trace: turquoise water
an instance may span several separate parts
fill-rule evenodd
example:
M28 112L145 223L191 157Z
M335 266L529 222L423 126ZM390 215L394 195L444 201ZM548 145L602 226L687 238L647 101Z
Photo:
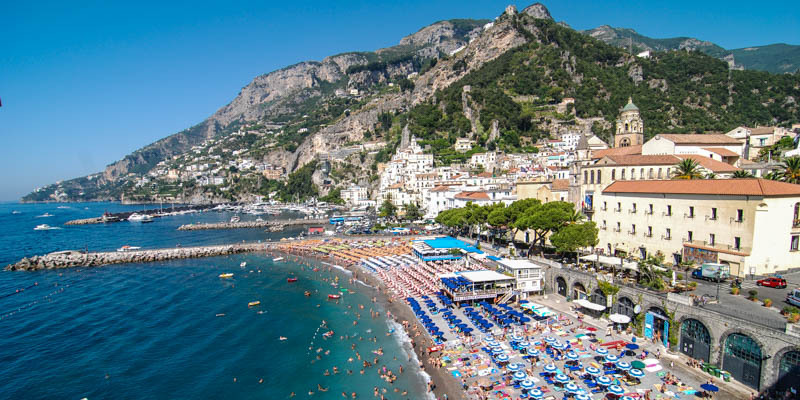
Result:
M372 289L356 282L351 285L345 272L324 267L317 272L294 262L274 262L263 253L225 257L56 271L0 272L0 398L59 399L283 399L294 391L298 398L341 398L341 391L356 392L360 398L372 398L373 387L386 388L388 399L423 398L424 383L397 331L387 336L391 329L379 305L371 303ZM153 247L267 239L267 234L259 230L178 232L173 228L188 221L226 221L231 215L216 213L172 217L144 225L121 223L103 226L66 228L58 231L32 231L39 222L56 226L59 220L94 216L93 211L123 206L106 204L72 205L73 209L56 209L54 205L1 205L0 230L6 239L0 251L4 263L28 255L76 247L87 241L90 249L112 249L124 244ZM376 367L367 368L362 376L360 363L347 361L357 352L370 361L376 356L371 352L382 347L384 352L377 363L397 373L400 365L406 370L393 385L381 380ZM336 277L350 291L337 302L327 300L327 294L340 291L328 283ZM224 280L217 277L224 272L234 272L234 279ZM323 339L320 334L330 328L335 338ZM50 218L34 218L46 211L57 215ZM369 308L380 312L381 317L371 319ZM341 373L323 376L336 365ZM247 307L249 301L261 300L261 306ZM298 283L286 283L288 276L297 276ZM394 392L394 388L408 391L406 397ZM318 384L330 391L318 392ZM16 208L24 214L10 215ZM319 327L324 319L328 328Z

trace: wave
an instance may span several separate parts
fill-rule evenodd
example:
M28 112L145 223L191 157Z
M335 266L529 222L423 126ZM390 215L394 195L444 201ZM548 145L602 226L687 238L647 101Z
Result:
M402 325L397 322L393 319L385 319L388 327L392 333L392 337L399 343L401 348L405 351L409 358L409 359L413 361L413 370L420 376L427 387L428 384L431 380L431 376L419 368L420 361L414 351L411 343L411 339L406 332ZM433 392L428 392L423 388L426 393L426 397L430 400L436 400L435 396Z

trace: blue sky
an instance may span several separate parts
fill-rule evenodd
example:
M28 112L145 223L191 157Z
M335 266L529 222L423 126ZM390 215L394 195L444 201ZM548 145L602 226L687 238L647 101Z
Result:
M0 200L14 200L38 186L102 170L108 164L149 143L199 122L234 98L253 77L303 60L318 59L344 51L371 50L396 44L401 37L437 20L456 18L495 18L509 2L460 0L388 2L339 0L283 2L146 2L43 2L0 1L0 139ZM595 1L556 1L544 2L555 19L581 30L605 24L632 28L651 37L693 36L731 48L780 42L800 45L800 2L674 1L669 2ZM521 9L530 3L514 3Z

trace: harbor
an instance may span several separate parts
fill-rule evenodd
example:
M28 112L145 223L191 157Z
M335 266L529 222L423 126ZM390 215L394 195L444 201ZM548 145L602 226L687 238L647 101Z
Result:
M327 224L330 220L323 218L301 218L299 219L282 220L254 221L235 221L228 222L188 224L182 225L177 229L183 231L206 230L240 229L245 228L261 228L268 229L272 231L282 231L284 227L289 226L316 225Z
M206 211L220 206L219 205L211 205L190 205L174 207L153 209L112 213L106 212L102 215L98 217L87 218L71 220L64 223L64 225L85 225L109 223L115 222L128 221L131 217L144 216L151 218L155 218L167 215L175 215Z

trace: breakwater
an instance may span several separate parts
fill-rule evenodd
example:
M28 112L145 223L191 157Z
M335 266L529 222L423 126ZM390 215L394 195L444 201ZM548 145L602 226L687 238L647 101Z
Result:
M94 267L113 264L134 263L141 263L181 259L209 257L259 251L266 249L264 244L248 243L224 245L189 247L129 251L121 252L92 252L88 253L77 251L62 251L40 256L26 257L16 263L5 266L6 271L29 271L78 267Z
M188 224L182 225L177 229L182 231L201 230L213 230L232 229L255 228L261 228L273 230L280 230L287 226L308 225L314 225L327 224L329 219L293 219L291 220L252 221L210 223Z
M116 213L106 213L102 216L98 217L79 219L68 221L63 225L80 225L97 224L115 222L126 221L128 217L135 213L148 215L152 217L159 217L163 215L200 211L205 211L218 206L214 204L208 204L206 205L191 205L175 207L152 209L147 210L131 211Z

